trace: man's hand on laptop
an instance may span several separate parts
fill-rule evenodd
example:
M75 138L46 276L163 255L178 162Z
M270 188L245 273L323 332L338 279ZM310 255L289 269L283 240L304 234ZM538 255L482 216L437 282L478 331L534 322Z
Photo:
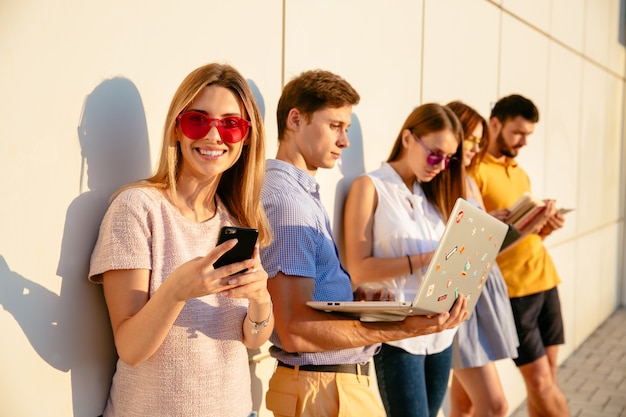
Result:
M438 314L439 315L411 316L407 317L404 321L413 331L415 336L425 335L439 332L457 327L465 320L466 320L469 314L466 308L467 306L467 300L465 296L459 295L450 311Z
M353 297L354 301L395 301L395 295L392 291L387 288L383 287L379 287L375 288L368 284L363 284L356 288L356 289L353 293Z

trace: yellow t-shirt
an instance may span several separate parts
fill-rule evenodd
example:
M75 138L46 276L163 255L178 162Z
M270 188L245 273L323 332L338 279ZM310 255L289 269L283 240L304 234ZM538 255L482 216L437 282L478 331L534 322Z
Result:
M509 297L513 298L525 296L552 289L560 283L560 279L551 258L543 244L541 237L535 233L526 237L514 247L499 255L497 261L507 284ZM509 208L523 193L530 190L530 180L527 174L517 163L514 159L507 158L503 161L499 161L488 153L475 171L474 176L482 196L487 211Z

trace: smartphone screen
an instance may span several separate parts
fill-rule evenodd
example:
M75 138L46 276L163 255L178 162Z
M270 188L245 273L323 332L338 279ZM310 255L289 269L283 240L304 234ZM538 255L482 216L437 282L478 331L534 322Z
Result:
M217 243L218 245L228 240L236 238L238 241L236 245L230 250L221 256L213 265L216 268L234 263L243 261L251 258L253 253L258 236L258 230L253 228L248 228L232 226L224 226L220 231Z

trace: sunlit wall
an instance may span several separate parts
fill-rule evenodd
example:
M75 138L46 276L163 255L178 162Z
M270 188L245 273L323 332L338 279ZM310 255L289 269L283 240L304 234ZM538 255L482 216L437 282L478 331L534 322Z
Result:
M568 342L561 350L562 361L626 298L624 290L624 131L625 52L619 41L620 0L397 0L388 2L363 0L228 0L146 1L0 0L0 188L4 196L0 209L0 370L0 416L92 417L101 414L116 359L101 288L86 281L89 257L109 195L119 185L149 175L158 157L164 117L172 95L182 78L197 66L214 60L235 65L249 80L263 109L268 135L268 158L276 154L275 108L283 83L304 69L323 68L342 74L361 93L361 103L355 107L349 147L336 169L318 173L322 197L339 235L343 199L353 177L378 166L386 157L405 117L419 103L460 99L488 115L491 104L504 94L521 93L533 99L541 111L541 121L518 159L531 176L535 195L555 198L564 206L575 207L564 228L546 241L564 282L560 287ZM262 417L267 416L263 396L275 363L263 349L250 353L254 404ZM524 385L511 361L497 363L512 410L524 399Z

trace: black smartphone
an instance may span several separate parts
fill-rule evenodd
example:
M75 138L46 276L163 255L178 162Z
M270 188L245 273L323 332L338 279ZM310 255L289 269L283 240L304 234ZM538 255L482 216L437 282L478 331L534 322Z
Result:
M249 259L252 257L258 236L258 230L254 228L250 228L231 226L224 226L220 231L217 243L219 245L228 240L236 238L238 241L236 245L230 250L221 256L212 266L216 268Z

